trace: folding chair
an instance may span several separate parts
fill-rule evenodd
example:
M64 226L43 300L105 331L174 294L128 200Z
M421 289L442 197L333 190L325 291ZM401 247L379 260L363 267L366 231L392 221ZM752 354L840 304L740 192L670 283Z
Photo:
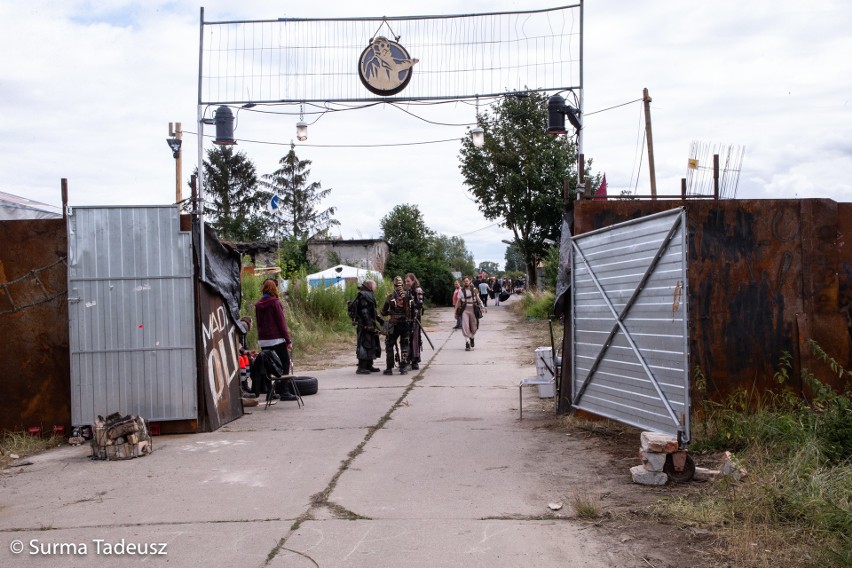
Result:
M265 409L268 409L272 402L272 395L275 393L278 382L288 383L292 388L292 392L295 394L299 408L304 408L304 403L295 380L295 376L293 373L293 366L291 362L289 375L273 376L268 377L270 383L267 395Z

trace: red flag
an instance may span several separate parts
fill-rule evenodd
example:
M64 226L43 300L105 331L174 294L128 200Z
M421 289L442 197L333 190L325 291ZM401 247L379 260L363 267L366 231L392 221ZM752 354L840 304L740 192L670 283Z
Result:
M601 185L596 191L594 197L595 200L607 200L607 188L606 177L604 173Z

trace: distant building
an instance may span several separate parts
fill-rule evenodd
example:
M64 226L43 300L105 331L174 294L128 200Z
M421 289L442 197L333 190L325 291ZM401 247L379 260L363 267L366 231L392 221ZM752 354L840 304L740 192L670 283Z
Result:
M320 271L341 264L372 271L382 273L389 255L389 244L383 239L326 240L322 239L309 239L307 243L307 259L309 263L316 266Z
M253 242L227 242L243 257L248 256L252 266L261 267L266 267L275 266L278 249L278 243L274 241L255 241Z

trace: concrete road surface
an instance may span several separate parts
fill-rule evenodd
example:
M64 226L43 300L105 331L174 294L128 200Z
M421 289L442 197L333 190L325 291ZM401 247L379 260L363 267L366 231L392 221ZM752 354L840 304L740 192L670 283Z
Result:
M511 329L508 307L491 307L482 322L474 350L466 353L461 331L454 331L451 310L435 310L428 330L436 351L426 350L421 370L404 375L356 375L354 354L351 367L310 373L319 379L319 393L305 398L305 408L282 402L266 410L260 407L213 433L156 437L152 455L128 461L90 461L88 447L62 447L28 459L33 464L0 472L0 566L149 566L227 568L264 567L582 567L648 566L592 524L576 518L567 499L579 479L592 475L581 456L567 454L560 434L535 428L535 419L518 421L518 380L535 375L532 365L520 365L519 333ZM537 399L536 387L526 387L525 399ZM564 509L554 512L547 504L564 500Z

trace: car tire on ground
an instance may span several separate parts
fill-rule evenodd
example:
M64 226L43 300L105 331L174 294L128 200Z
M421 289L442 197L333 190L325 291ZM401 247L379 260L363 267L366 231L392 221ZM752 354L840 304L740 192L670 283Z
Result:
M318 380L316 377L296 376L294 380L300 395L304 396L316 394L318 391Z

